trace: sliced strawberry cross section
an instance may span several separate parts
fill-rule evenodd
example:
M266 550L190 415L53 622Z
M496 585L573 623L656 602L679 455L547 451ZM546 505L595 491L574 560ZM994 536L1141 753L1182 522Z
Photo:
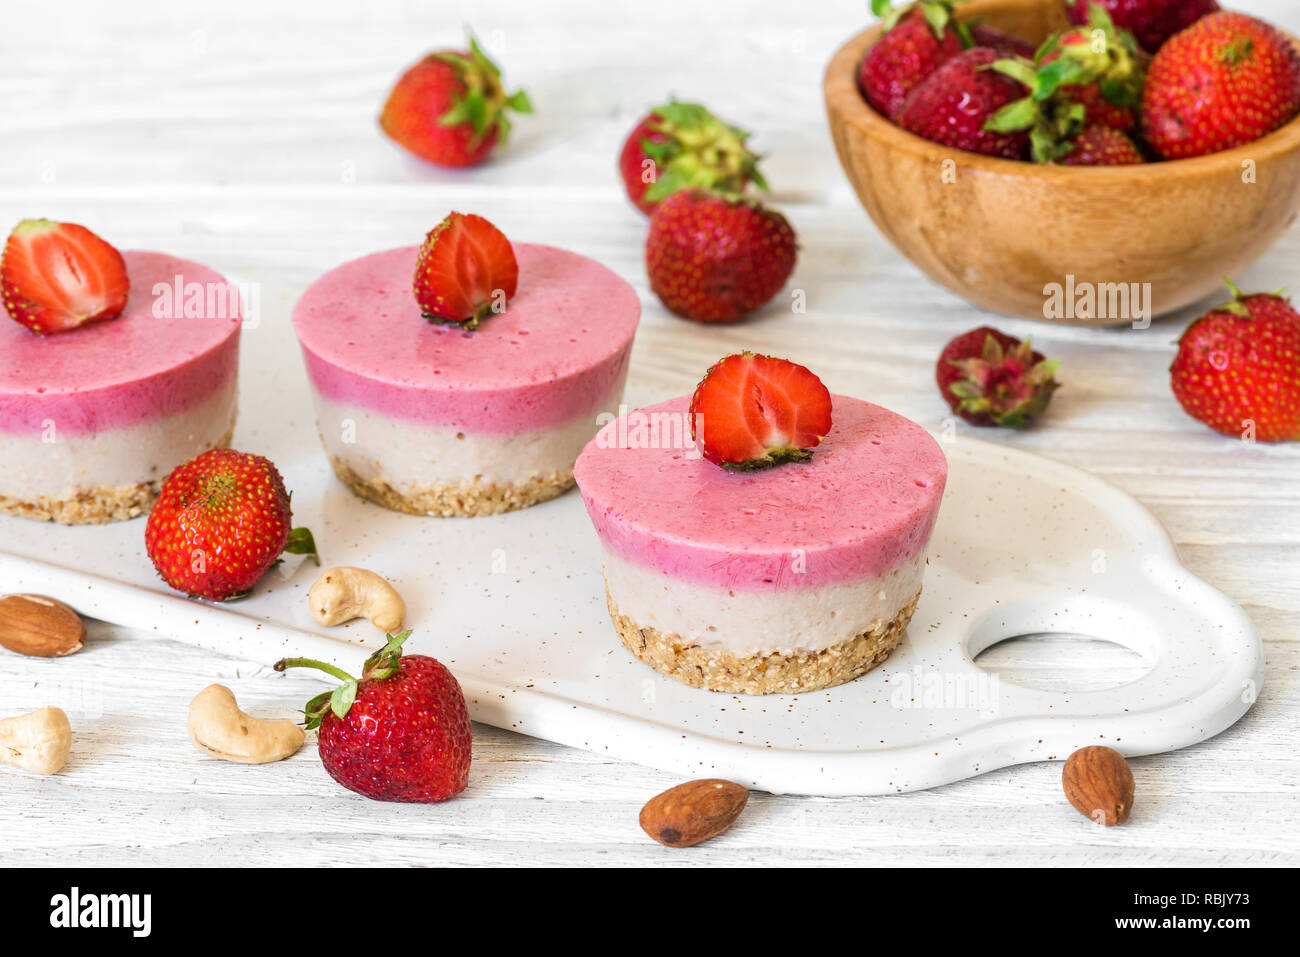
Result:
M725 357L709 369L693 395L690 406L692 435L705 459L729 469L759 469L790 461L807 461L813 448L823 441L831 427L831 398L828 390L811 370L787 360L747 352Z
M130 287L124 259L117 249L81 225L30 218L19 223L8 238L0 259L0 296L11 318L40 335L117 317L125 308Z
M502 311L518 287L518 265L511 243L498 228L481 216L452 212L428 235L419 252L414 280L414 292L422 313L428 320L458 323L473 330L485 315Z

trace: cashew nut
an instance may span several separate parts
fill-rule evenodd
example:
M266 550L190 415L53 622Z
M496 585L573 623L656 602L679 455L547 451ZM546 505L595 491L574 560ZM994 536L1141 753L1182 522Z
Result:
M305 730L288 720L264 720L251 717L239 709L233 692L225 686L213 684L201 691L191 702L188 720L188 730L192 741L201 751L224 760L247 764L259 764L279 761L295 753L305 741Z
M54 707L45 707L29 714L0 720L0 762L11 764L42 775L55 774L66 765L71 747L71 728L65 711Z
M393 586L380 576L366 569L348 566L340 566L325 570L313 585L308 596L313 616L318 623L329 626L341 624L359 617L367 617L378 629L394 635L401 629L406 613L405 603Z

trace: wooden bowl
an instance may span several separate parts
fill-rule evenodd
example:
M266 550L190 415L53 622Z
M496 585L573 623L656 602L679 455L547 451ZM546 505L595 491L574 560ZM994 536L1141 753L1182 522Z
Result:
M839 49L829 63L823 84L830 128L841 163L863 206L889 242L933 279L983 309L1026 318L1091 325L1138 321L1144 318L1133 300L1148 292L1149 316L1169 312L1201 299L1260 257L1296 219L1300 208L1300 118L1254 143L1208 156L1128 167L1072 168L1013 161L952 149L916 136L887 121L863 100L855 81L860 60L881 31L876 26L857 35ZM975 18L1036 43L1067 24L1060 0L974 0L956 7L963 19ZM1294 283L1300 276L1277 276L1274 285ZM1120 298L1130 294L1126 315Z

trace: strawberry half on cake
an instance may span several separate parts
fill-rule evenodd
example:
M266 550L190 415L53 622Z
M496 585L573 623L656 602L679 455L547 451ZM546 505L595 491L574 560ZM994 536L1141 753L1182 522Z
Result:
M936 441L916 423L871 403L830 393L811 371L786 360L748 354L727 356L711 369L694 394L632 413L604 428L579 456L574 473L602 547L607 601L616 632L633 655L665 675L692 686L722 692L758 694L807 692L848 682L881 663L898 643L919 600L927 546L946 482L946 460Z
M599 416L616 410L621 400L641 304L631 286L604 266L582 256L548 246L511 242L494 226L480 216L451 213L420 245L398 248L345 263L318 279L295 305L293 319L314 393L319 431L337 476L357 495L399 512L438 516L480 516L526 507L554 498L572 486L574 459L597 430Z
M234 427L241 308L238 292L210 268L160 253L118 250L81 225L26 219L8 237L0 263L0 295L12 322L0 320L0 513L71 524L103 523L136 517L151 506L161 481L174 467L204 451L229 444Z

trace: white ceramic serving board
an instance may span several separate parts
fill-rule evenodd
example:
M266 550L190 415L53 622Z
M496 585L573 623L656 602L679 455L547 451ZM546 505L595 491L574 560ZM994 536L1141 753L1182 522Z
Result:
M396 514L354 498L333 476L318 443L299 360L284 329L276 329L245 353L238 448L272 456L292 488L295 522L313 528L325 563L369 567L392 579L408 603L409 651L434 655L455 671L478 721L687 775L727 777L772 792L826 795L875 794L932 787L1012 764L1063 757L1077 747L1104 742L1129 755L1176 749L1214 735L1236 721L1254 701L1263 669L1261 647L1253 624L1229 598L1187 573L1156 519L1128 495L1085 472L1006 447L963 438L942 440L951 468L921 600L905 639L882 666L846 686L797 696L741 696L696 690L660 676L622 648L606 614L597 542L577 492L532 509L487 519L432 519ZM289 654L326 658L353 672L382 639L367 621L325 630L312 621L305 598L317 569L294 556L269 574L249 599L221 606L187 600L163 587L143 550L144 521L72 528L0 516L0 592L37 592L63 600L83 613L267 664ZM1120 643L1140 653L1151 668L1142 678L1115 689L1072 693L1037 690L999 681L972 662L983 649L1007 637L1047 632L1083 634Z

